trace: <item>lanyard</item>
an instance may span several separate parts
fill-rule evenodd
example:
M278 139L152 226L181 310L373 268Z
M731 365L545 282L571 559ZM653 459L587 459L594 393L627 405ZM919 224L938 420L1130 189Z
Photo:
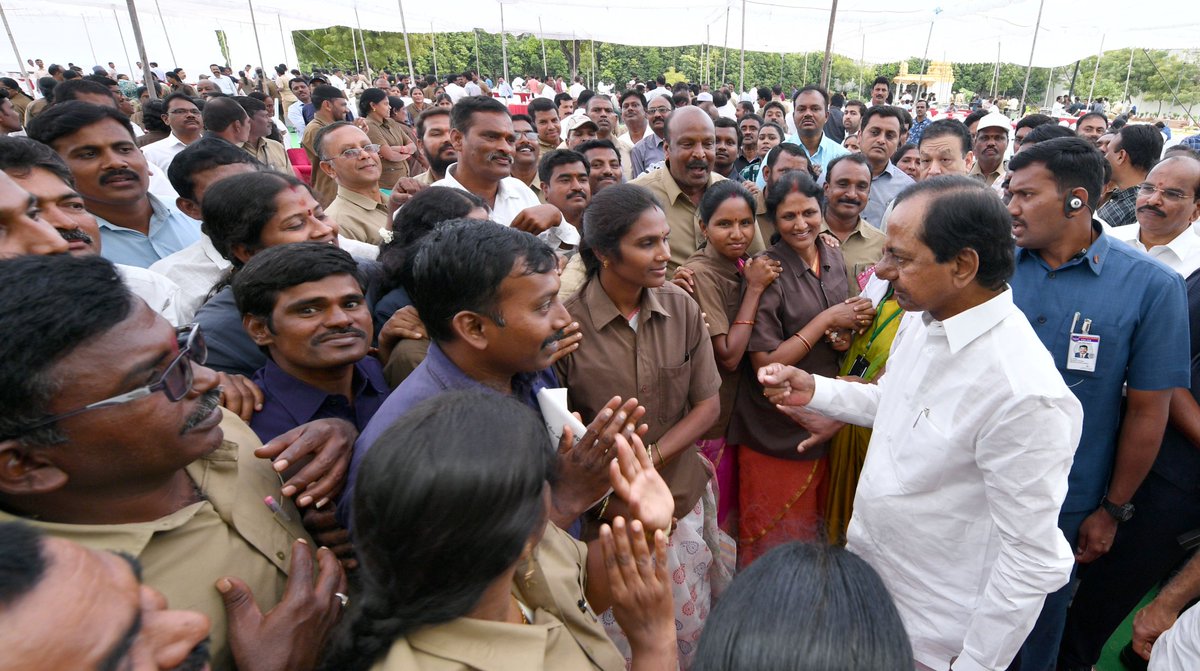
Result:
M874 329L865 349L864 353L870 350L876 338L886 327L892 321L905 310L898 308ZM881 306L893 295L891 289L880 303Z

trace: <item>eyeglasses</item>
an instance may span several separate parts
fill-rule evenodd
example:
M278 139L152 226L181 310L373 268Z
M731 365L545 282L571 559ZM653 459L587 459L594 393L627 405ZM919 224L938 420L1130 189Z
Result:
M199 110L195 109L190 109L178 108L169 111L168 114L174 116L186 115L199 117L201 114Z
M207 357L207 348L198 323L175 329L179 354L167 367L158 381L149 385L100 401L92 403L75 410L41 419L16 430L9 438L21 435L61 420L92 410L119 405L149 396L159 391L163 392L171 402L177 402L183 399L192 389L194 378L192 363L203 365Z
M363 147L354 147L346 149L336 156L323 159L322 160L328 161L339 157L343 158L356 159L360 157L364 151L373 154L378 154L381 144L369 144Z
M1148 183L1143 183L1138 186L1138 195L1148 197L1156 193L1161 193L1164 199L1173 202L1180 202L1186 200L1193 200L1195 196L1190 196L1182 191L1177 189L1160 189L1153 185Z
M673 109L668 107L662 106L654 106L656 107L651 107L646 110L648 114L654 115L655 114L669 114Z
M537 141L538 137L538 133L535 131L519 131L515 133L519 137L523 137L529 140Z

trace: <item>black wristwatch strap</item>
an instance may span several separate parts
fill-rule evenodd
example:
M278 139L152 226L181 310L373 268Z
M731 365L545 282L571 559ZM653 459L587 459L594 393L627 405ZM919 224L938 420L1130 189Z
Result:
M1104 498L1101 503L1101 507L1118 522L1125 522L1132 518L1135 509L1132 503L1128 503L1119 506Z

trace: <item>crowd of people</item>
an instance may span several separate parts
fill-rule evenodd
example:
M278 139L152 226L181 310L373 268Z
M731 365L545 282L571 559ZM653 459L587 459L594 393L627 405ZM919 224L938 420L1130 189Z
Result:
M1174 670L1200 667L1200 559L1192 560L1200 521L1200 159L1196 141L1169 145L1155 124L1111 122L1105 109L1077 109L1073 125L1037 112L1014 119L982 100L963 120L930 114L936 102L877 78L866 101L814 86L759 88L753 94L635 78L612 94L550 77L494 81L473 71L437 78L219 67L197 80L150 62L150 90L101 65L89 73L36 60L38 94L0 77L0 643L0 669L429 670L474 669L899 669L1090 670L1121 621L1138 610L1125 663Z

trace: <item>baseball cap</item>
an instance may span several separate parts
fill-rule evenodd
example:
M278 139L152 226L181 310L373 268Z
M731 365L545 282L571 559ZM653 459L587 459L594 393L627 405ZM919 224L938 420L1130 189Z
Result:
M573 130L585 125L591 125L593 129L598 130L597 124L581 109L577 109L564 119L562 125L564 137L568 137Z
M1002 128L1007 131L1011 131L1013 126L1012 122L1005 114L998 112L991 112L980 119L976 127L976 133L987 128Z

